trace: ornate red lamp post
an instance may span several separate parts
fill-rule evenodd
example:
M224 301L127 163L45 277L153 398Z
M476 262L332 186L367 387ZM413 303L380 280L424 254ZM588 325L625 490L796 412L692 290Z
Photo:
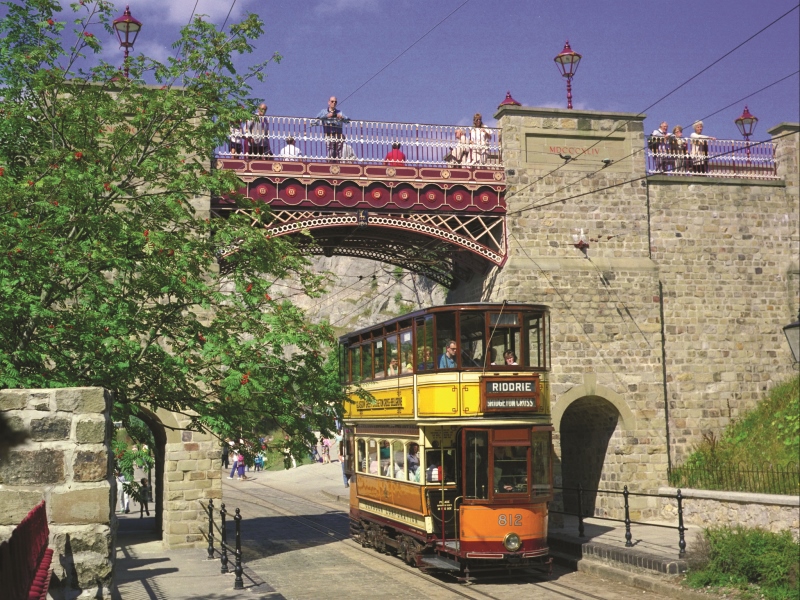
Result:
M568 109L572 109L571 80L576 71L582 56L572 50L567 39L563 49L554 59L563 77L567 78L567 93Z
M758 120L755 116L750 113L746 104L741 116L735 119L735 124L744 138L746 143L746 150L747 162L749 166L750 152L749 138L753 133Z
M116 32L120 43L120 47L124 48L124 71L126 80L129 74L127 61L129 54L129 48L133 48L135 41L143 24L132 16L129 8L126 4L126 8L122 16L114 20L112 25Z

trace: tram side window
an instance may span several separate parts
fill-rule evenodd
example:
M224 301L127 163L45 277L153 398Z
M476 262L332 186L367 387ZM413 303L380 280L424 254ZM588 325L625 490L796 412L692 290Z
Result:
M488 456L488 431L465 431L466 459L464 466L465 498L484 499L488 497L488 487L489 483L488 474L489 465Z
M385 370L385 358L384 354L385 348L384 340L377 340L372 343L372 349L374 360L375 377L376 379L385 377L387 374Z
M525 327L527 334L528 341L527 366L536 367L544 367L544 358L543 354L544 348L544 343L542 325L542 320L538 317L526 317L525 322Z
M460 320L461 346L461 363L462 367L483 367L487 359L491 364L491 360L485 356L485 314L481 312L479 313L462 313Z
M373 439L369 439L367 442L367 473L375 475L379 474L378 451L377 441Z
M532 487L534 495L550 495L550 432L533 432L531 449L532 453Z
M416 367L417 371L426 371L434 368L433 345L434 345L433 334L433 316L428 316L423 319L416 319L415 326L416 335L415 339L416 343Z
M391 445L391 459L387 476L399 479L407 479L406 470L406 457L403 442L394 440Z
M369 380L373 378L373 365L372 344L367 344L362 347L362 360L363 370L362 372L364 380Z
M400 333L400 359L399 364L402 374L412 374L414 362L411 331L407 330Z
M496 446L494 450L493 483L495 493L528 493L528 446Z
M440 368L445 368L446 361L443 360L446 352L447 344L451 341L456 340L455 333L455 315L451 313L438 313L436 316L436 344L437 352L435 357L436 365ZM458 367L458 353L454 358L456 359L456 367Z
M393 377L398 375L400 371L397 350L397 335L391 335L386 338L386 376L389 377Z
M362 380L361 361L361 347L360 346L356 347L352 347L350 350L351 358L351 382L359 382Z
M368 467L366 449L366 441L360 438L357 442L357 471L364 473L368 472Z
M338 349L339 371L339 380L342 385L350 381L350 377L348 361L348 356L347 347L341 343Z

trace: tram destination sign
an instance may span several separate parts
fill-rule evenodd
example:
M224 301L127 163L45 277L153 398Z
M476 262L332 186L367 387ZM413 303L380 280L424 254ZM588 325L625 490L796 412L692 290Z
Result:
M486 412L537 412L541 410L538 375L520 377L485 377L481 379L481 411Z

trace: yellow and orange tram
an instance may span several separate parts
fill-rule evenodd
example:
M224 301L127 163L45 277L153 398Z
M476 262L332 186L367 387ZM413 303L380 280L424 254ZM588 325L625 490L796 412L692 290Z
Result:
M350 478L351 535L364 546L391 553L420 568L458 571L460 578L484 569L527 567L536 562L549 562L547 540L548 503L552 498L552 449L548 375L550 366L549 314L546 306L516 303L472 303L433 307L395 318L341 337L339 353L342 380L353 392L345 409L345 469ZM354 393L357 383L368 395Z

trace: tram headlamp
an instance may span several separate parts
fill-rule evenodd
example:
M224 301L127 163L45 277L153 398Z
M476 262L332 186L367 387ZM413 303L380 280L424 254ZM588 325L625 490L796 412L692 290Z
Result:
M514 533L508 533L503 540L503 544L506 549L511 552L516 552L521 546L521 540L518 534Z

